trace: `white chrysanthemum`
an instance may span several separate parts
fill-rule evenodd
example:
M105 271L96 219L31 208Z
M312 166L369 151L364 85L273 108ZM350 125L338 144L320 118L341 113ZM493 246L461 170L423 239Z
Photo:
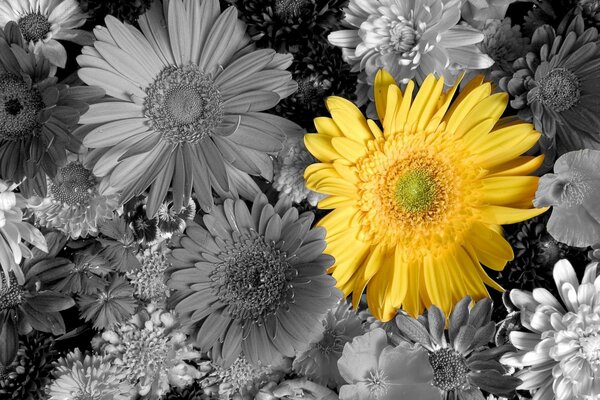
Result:
M305 186L304 171L308 166L318 161L307 151L303 141L303 137L288 136L284 144L284 148L278 156L274 164L275 169L273 181L273 187L283 195L289 196L293 202L300 203L305 199L314 207L325 195L310 190Z
M446 84L452 85L460 69L482 69L490 67L494 62L475 45L483 40L483 34L475 29L465 25L457 25L461 17L461 0L432 0L410 1L382 0L351 0L345 11L345 22L351 28L331 33L328 38L331 44L342 48L344 59L352 65L352 71L361 71L357 88L357 99L360 105L367 102L367 94L372 97L369 88L373 83L378 69L385 68L398 82L406 83L411 79L421 83L429 73L444 75Z
M535 391L534 400L585 400L600 398L600 277L597 277L597 263L590 264L586 269L580 285L573 267L567 260L561 260L555 265L553 273L555 282L562 300L563 305L546 289L537 288L532 292L513 290L510 294L510 299L521 311L521 324L531 332L514 331L510 333L510 341L519 351L503 356L501 361L508 365L525 369L515 375L524 381L518 388Z
M131 385L126 381L122 367L112 364L110 358L96 355L83 355L77 347L73 352L68 353L65 357L58 360L56 368L53 372L56 380L47 388L50 400L128 400L132 398Z
M121 325L113 330L103 332L102 339L107 342L100 347L102 352L113 355L118 359L114 362L124 365L126 372L126 379L133 384L140 395L161 396L169 390L169 384L183 388L202 376L198 370L183 360L199 359L200 353L193 350L191 346L186 343L186 335L178 329L174 315L155 306L150 304L127 323Z
M36 54L42 54L54 65L64 68L67 60L67 54L65 48L56 40L66 40L82 45L90 44L94 36L89 32L75 28L82 26L86 21L87 15L83 13L77 0L5 0L0 3L0 29L4 27L10 21L16 22L25 41Z
M42 226L57 229L74 239L91 235L95 236L98 232L98 224L108 219L112 219L115 211L119 206L119 196L115 194L103 195L99 193L100 179L93 174L91 169L86 168L83 163L84 155L79 156L69 155L69 163L59 168L54 179L47 178L48 192L45 198L35 197L30 200L30 206L34 211L37 223Z
M24 284L24 276L19 266L22 258L31 258L32 254L28 247L24 245L23 241L30 243L39 249L46 252L48 251L46 241L42 233L30 224L23 221L23 214L22 209L26 208L27 204L23 196L13 192L17 185L8 183L0 179L0 265L6 279L0 279L0 288L3 286L2 281L10 282L9 272L13 271L19 284Z

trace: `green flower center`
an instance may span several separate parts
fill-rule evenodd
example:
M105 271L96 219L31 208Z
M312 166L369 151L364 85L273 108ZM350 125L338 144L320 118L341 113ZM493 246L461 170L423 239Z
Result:
M39 13L30 13L25 15L19 19L18 24L20 30L23 36L26 41L37 41L44 38L51 30L51 25L49 22L47 17Z
M469 371L464 357L454 350L449 348L443 348L429 354L429 360L434 372L433 384L439 388L447 391L462 388L467 382L466 378Z
M224 113L222 97L220 93L209 76L205 74L195 65L187 65L182 67L169 66L163 69L152 84L146 90L147 96L144 101L143 110L144 115L150 119L153 129L160 133L165 141L175 144L184 143L194 144L207 137L212 135L223 119Z
M80 162L74 161L61 168L55 178L50 185L50 193L55 200L71 206L87 206L96 191L97 179L90 170L86 169Z
M558 68L549 72L539 83L539 101L551 109L557 112L562 112L569 109L579 102L580 94L580 83L578 78L575 74L568 70L563 68Z
M10 309L19 305L23 302L23 298L25 291L22 286L19 285L14 275L11 272L10 277L10 285L6 285L6 279L2 273L2 289L0 289L0 310Z
M423 212L431 208L435 202L438 190L435 180L426 172L419 169L415 169L407 172L400 176L396 184L395 193L395 198L399 206L406 211L413 213Z
M248 239L225 250L224 261L216 266L210 277L213 283L213 290L216 296L228 307L228 311L232 318L247 321L259 321L269 315L273 314L284 304L293 297L292 287L288 284L296 270L290 266L286 260L286 254L267 244L261 236L253 239Z
M37 135L41 129L41 125L38 121L38 114L44 107L41 95L37 89L31 87L23 80L11 74L0 74L0 140L16 141L30 136Z

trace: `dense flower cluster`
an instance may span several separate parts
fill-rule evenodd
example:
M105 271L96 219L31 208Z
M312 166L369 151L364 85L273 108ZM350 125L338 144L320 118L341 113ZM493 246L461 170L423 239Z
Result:
M599 280L600 239L600 0L0 0L0 398L14 400L399 400L590 400L600 398Z

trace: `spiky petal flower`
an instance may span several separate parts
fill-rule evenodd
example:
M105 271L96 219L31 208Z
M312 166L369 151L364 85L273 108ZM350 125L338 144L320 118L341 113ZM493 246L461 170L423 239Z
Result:
M170 265L163 251L154 251L147 249L142 253L137 256L140 261L141 267L130 271L127 275L135 290L135 296L144 301L159 303L165 300L169 294L169 289L166 283L165 272Z
M445 330L446 316L437 306L432 305L424 316L417 321L404 313L399 314L396 318L397 326L405 340L423 346L427 351L430 364L433 370L433 385L443 394L442 398L483 398L480 388L496 395L506 395L512 393L521 382L517 379L507 375L507 371L498 361L501 355L514 349L511 345L503 345L496 348L490 348L490 343L494 338L496 327L494 321L491 321L492 303L489 299L480 300L470 311L471 298L467 296L456 304L448 319L448 328Z
M432 384L434 372L429 362L427 353L423 348L404 342L395 347L388 344L388 339L386 333L383 329L377 328L353 339L351 342L345 344L342 355L338 362L339 371L346 384L341 387L339 392L340 400L389 400L405 398L425 400L442 400L440 393Z
M289 196L293 202L299 203L306 199L311 206L316 206L317 202L326 196L310 190L306 187L304 176L304 169L317 160L307 151L303 141L302 136L291 136L287 138L283 149L278 156L275 162L275 169L273 187L280 192L280 196Z
M514 290L510 292L510 300L520 310L521 324L527 331L514 331L510 333L510 341L519 351L502 356L502 362L508 365L524 369L515 375L524 381L519 388L535 392L535 398L542 400L583 400L597 397L600 392L600 322L598 316L600 312L600 277L597 277L597 263L588 264L580 284L574 269L568 261L562 259L554 267L553 275L562 303L558 300L546 289L536 288L533 292Z
M172 0L165 7L159 0L138 20L142 31L131 29L110 15L105 20L107 26L94 29L97 39L93 47L86 47L78 58L80 66L79 77L88 84L101 86L113 99L92 105L81 121L87 134L83 141L85 145L97 149L92 172L104 178L102 193L110 186L123 191L120 196L123 202L150 189L146 211L150 217L155 215L168 190L172 185L174 206L178 210L189 201L193 188L202 208L207 212L213 205L212 189L222 196L241 196L251 199L260 191L249 175L262 176L271 181L273 172L271 156L281 150L286 128L293 124L280 117L264 112L295 91L297 86L286 69L293 58L268 49L256 50L247 46L250 39L245 33L245 24L237 19L237 11L232 7L221 13L217 0L193 1Z
M19 284L24 284L24 276L19 265L23 258L31 258L32 254L28 247L22 242L29 243L43 251L48 251L46 240L40 231L26 221L23 221L23 211L27 206L27 202L23 196L19 193L14 192L17 185L4 181L0 179L0 264L4 277L0 281L0 290L4 283L10 282L9 273L13 272L17 278Z
M193 350L191 346L186 343L186 336L179 328L174 314L150 304L132 317L129 322L118 325L114 330L102 332L102 338L104 342L100 346L100 352L118 358L115 362L123 366L125 371L125 379L130 382L141 396L147 395L151 398L158 398L167 392L170 384L182 387L189 385L201 376L200 372L184 360L197 360L201 354Z
M204 351L211 350L220 352L225 364L230 365L241 353L252 363L270 364L282 355L291 357L319 334L322 316L340 299L341 293L334 288L335 280L324 272L333 264L333 257L323 254L325 232L322 228L310 229L314 216L309 212L301 214L287 202L280 200L273 208L263 194L255 198L251 211L242 200L227 199L211 213L203 217L204 226L189 226L171 254L170 260L173 268L167 285L176 292L169 298L184 323L192 329L197 345ZM222 351L214 346L222 342Z
M49 61L23 49L15 44L11 46L4 34L0 30L0 109L0 176L4 179L20 182L27 178L20 187L27 198L34 194L46 196L46 175L53 178L57 175L57 168L67 163L67 150L77 154L82 143L71 134L78 122L79 116L87 110L87 103L102 98L105 92L99 88L79 87L70 87L64 84L59 84L54 74L57 68L51 68ZM5 29L16 29L11 21Z
M300 375L308 378L317 383L334 388L338 387L346 383L339 373L337 366L337 362L341 356L344 346L354 338L363 334L362 321L346 301L341 301L338 305L328 312L323 322L324 327L324 331L316 341L312 343L308 349L298 354L294 360L293 367Z
M93 39L92 33L77 28L82 26L86 21L87 16L82 11L77 0L56 0L52 1L40 0L21 1L17 0L7 0L0 3L0 28L4 28L8 22L13 21L17 24L25 42L35 54L41 54L54 65L64 68L67 60L67 53L65 49L57 40L64 40L73 42L81 45L90 44Z
M125 372L121 365L113 365L111 357L87 354L83 355L79 349L75 348L72 352L67 353L65 357L59 359L54 374L56 379L47 389L49 400L131 400L132 385L125 379Z
M571 246L582 247L590 246L596 243L600 237L600 187L600 151L585 149L564 154L556 162L554 166L554 173L548 173L541 178L534 202L535 206L554 206L547 226L548 232L557 240Z
M73 239L90 235L98 235L98 224L113 217L113 212L119 207L118 196L114 194L106 196L99 193L98 188L100 180L88 169L81 163L86 154L79 156L71 156L67 164L58 168L57 175L52 179L48 178L48 195L44 197L36 197L30 200L31 207L34 211L38 224L45 227L58 229L68 235Z
M376 104L383 130L374 121L367 121L355 105L343 98L331 97L326 101L333 118L320 117L315 120L318 133L305 135L305 143L309 151L322 162L307 167L305 174L307 188L330 195L319 203L319 208L334 210L317 223L327 230L327 252L336 258L332 276L346 295L352 294L355 308L367 284L367 301L373 315L385 321L391 320L400 306L414 316L421 314L425 306L436 303L447 313L455 302L467 294L479 299L489 296L484 284L503 291L484 271L481 264L495 270L502 270L508 260L513 259L513 251L501 234L500 224L512 223L536 216L546 209L532 209L532 202L539 178L525 175L537 170L544 157L520 156L535 144L541 135L529 124L500 119L508 99L505 93L491 94L491 83L482 83L481 77L470 82L451 106L458 83L444 94L444 79L436 80L432 74L425 80L413 101L414 84L411 80L403 94L390 76L382 69L375 82Z
M377 70L384 67L398 82L406 83L413 78L419 85L430 72L440 76L444 75L448 84L452 84L460 69L484 69L493 65L493 61L475 46L484 39L482 33L466 25L458 25L461 15L461 0L425 0L421 1L369 0L351 0L345 11L345 22L352 28L330 33L328 40L334 45L342 48L345 59L352 65L352 71L362 71L358 79L357 94L359 106L367 102L367 92L371 92Z

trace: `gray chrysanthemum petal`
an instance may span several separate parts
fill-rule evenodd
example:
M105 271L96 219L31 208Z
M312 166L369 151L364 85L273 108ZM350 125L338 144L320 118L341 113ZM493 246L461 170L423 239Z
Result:
M449 321L449 338L452 345L454 344L454 340L458 333L459 328L465 324L466 324L469 318L469 305L472 299L468 296L466 296L457 303L454 308L450 316Z
M472 345L474 337L476 332L476 328L471 325L465 325L461 326L456 337L454 341L454 345L453 346L455 350L464 355Z
M428 309L427 317L428 321L429 331L433 339L437 345L442 345L445 340L444 337L444 332L446 319L444 314L437 306L433 305Z
M432 347L431 343L431 339L429 333L425 327L414 319L403 313L399 313L396 317L396 323L401 333L405 336L410 340L414 342L419 343L428 348Z
M488 298L484 298L476 303L469 315L468 324L471 325L477 329L485 324L490 321L492 309L492 301Z

